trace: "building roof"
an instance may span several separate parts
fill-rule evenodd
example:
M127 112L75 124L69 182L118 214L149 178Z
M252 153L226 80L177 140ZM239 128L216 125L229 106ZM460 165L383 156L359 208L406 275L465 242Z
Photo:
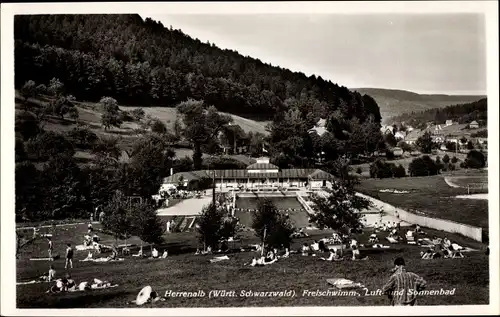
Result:
M469 124L478 125L478 122L475 120L473 121Z
M188 181L197 180L203 178L212 178L214 171L216 179L240 179L244 180L249 179L263 179L267 178L294 179L304 179L311 178L315 180L326 180L331 179L332 175L319 169L283 169L278 172L269 173L265 172L253 173L248 173L248 170L242 169L234 169L230 170L203 170L188 172L181 172L165 178L164 177L163 184L172 183L178 183L181 175L184 181Z
M245 169L250 170L274 170L279 168L276 165L268 163L255 163L250 165Z
M315 170L315 171L308 176L311 180L326 180L331 178L332 176L332 175L322 170L318 169Z

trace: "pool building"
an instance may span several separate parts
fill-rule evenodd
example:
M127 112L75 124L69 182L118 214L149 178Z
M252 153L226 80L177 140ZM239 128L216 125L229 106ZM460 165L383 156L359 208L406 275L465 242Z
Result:
M307 189L311 190L331 186L332 175L320 169L280 169L275 165L269 163L269 158L259 158L256 163L250 165L245 169L219 170L203 170L175 173L168 177L164 178L160 191L165 190L171 187L181 185L187 187L204 179L215 179L216 188L222 190L251 189Z

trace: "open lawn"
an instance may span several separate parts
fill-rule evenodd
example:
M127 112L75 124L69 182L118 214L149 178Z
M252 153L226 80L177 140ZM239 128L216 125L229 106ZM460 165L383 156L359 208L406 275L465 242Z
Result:
M251 260L255 253L228 253L230 260L213 264L208 262L211 256L197 256L193 254L198 244L195 233L177 233L167 235L167 244L158 248L161 252L165 247L170 252L166 260L151 260L126 256L124 262L110 263L78 262L88 254L84 251L77 252L71 275L76 282L97 278L119 284L117 288L60 294L46 294L49 283L16 286L18 308L131 308L138 307L126 303L134 299L142 287L150 285L162 295L166 290L179 291L204 291L207 296L196 298L171 297L165 301L146 305L146 307L219 307L248 306L252 307L285 306L353 306L388 305L387 298L380 296L365 296L364 291L359 291L359 296L321 297L302 296L304 290L326 290L330 287L326 282L327 278L340 277L363 283L372 293L382 287L389 277L394 257L404 256L409 270L421 275L428 283L428 290L456 289L454 296L421 296L418 305L444 305L489 304L489 280L488 257L482 252L468 252L465 259L419 260L419 253L422 248L408 245L392 245L392 249L361 249L362 254L369 256L368 261L323 262L317 257L305 257L294 255L267 267L251 267L243 265ZM41 239L25 249L17 263L17 281L27 281L47 271L49 264L54 264L58 277L65 273L62 259L53 262L29 261L30 256L46 256L46 241ZM213 289L234 290L239 295L241 291L272 291L291 290L295 292L295 297L234 297L208 298L208 292ZM63 254L65 243L80 244L86 228L80 225L56 231L53 239L56 253ZM302 243L328 236L327 232L312 232L310 237L295 240L292 249L298 249ZM450 239L464 246L476 247L477 243L447 234ZM246 231L241 240L248 244L259 242ZM370 231L358 236L359 243L366 243ZM105 243L110 243L114 238L100 234ZM138 245L140 240L133 238L127 241ZM426 230L428 235L444 235Z
M175 107L142 107L146 115L150 115L157 118L166 124L168 130L172 131L174 126L175 121L178 116L178 113ZM229 115L233 118L233 122L238 125L246 132L252 131L255 132L259 132L267 135L268 133L265 128L269 121L257 121L241 117L233 114L221 112L223 114ZM139 107L129 107L121 106L121 110L131 111Z
M95 133L100 137L114 138L118 138L118 145L122 150L129 151L138 137L136 130L139 126L137 122L124 122L120 128L114 127L110 129L106 130L102 127L101 120L101 114L98 103L84 102L75 102L79 115L78 121L67 118L62 119L55 116L48 116L42 125L45 130L64 133L69 131L76 127L78 123L85 124ZM176 108L154 107L144 107L144 112L158 118L166 124L168 129L172 131L177 114ZM243 130L266 133L265 128L266 122L260 122L232 115L235 124L239 124ZM95 156L88 151L83 151L77 150L75 156L80 164L86 164L94 160ZM177 158L192 157L193 150L189 148L174 148ZM29 103L35 108L50 102L50 97L43 96L37 99L29 99ZM228 156L243 162L248 165L253 163L254 160L244 155L232 155ZM17 94L15 102L16 106L16 111L20 113L24 100ZM130 111L139 107L119 107L123 110ZM204 159L210 156L204 154ZM126 160L124 155L121 160Z
M466 188L453 188L447 185L441 175L427 177L411 177L388 179L363 179L357 189L360 192L393 205L415 213L427 215L433 217L450 220L488 229L488 200L462 199L458 199L454 196L468 194ZM409 193L397 194L390 192L379 192L385 189L395 189L399 191L409 191ZM478 193L487 192L487 189L471 189L471 193Z

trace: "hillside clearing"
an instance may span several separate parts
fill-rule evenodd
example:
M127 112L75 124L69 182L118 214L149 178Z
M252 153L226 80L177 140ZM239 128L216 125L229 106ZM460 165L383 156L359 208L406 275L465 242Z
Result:
M142 108L146 114L157 118L166 124L167 128L172 132L174 125L176 118L177 120L178 114L176 108L170 107L136 107L120 106L121 110L131 111L138 108ZM266 125L270 122L266 121L256 121L231 114L223 112L219 113L224 114L231 116L233 119L234 124L238 125L246 132L259 132L267 135Z

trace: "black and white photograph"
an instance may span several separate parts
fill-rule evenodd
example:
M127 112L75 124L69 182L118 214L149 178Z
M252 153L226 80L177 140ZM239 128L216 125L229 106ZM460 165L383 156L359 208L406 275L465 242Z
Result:
M498 3L489 1L465 2L407 2L387 3L284 2L254 3L149 3L2 4L2 314L144 314L169 313L183 315L358 314L498 314L499 225L498 202L498 180Z

